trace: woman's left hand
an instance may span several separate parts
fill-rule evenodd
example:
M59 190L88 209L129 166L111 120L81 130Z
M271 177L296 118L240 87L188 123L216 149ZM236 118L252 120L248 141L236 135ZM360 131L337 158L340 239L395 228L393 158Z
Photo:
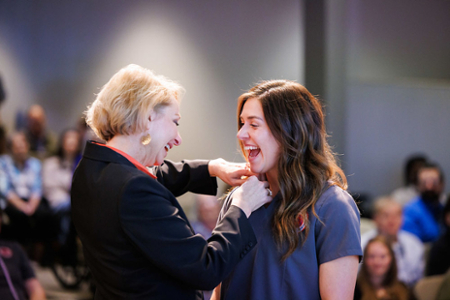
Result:
M223 159L219 158L220 159L211 160L208 165L208 169L211 176L219 177L223 181L228 184L232 186L239 186L243 184L249 176L256 175L251 172L247 164L245 163L236 163L228 162Z

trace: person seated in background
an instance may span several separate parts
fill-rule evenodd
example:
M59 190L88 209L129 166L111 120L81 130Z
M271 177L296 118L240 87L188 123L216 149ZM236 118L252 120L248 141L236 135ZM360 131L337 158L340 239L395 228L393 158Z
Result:
M6 207L4 210L9 217L10 223L8 227L9 233L9 237L18 241L25 246L29 246L32 241L43 241L51 232L52 224L47 222L51 222L51 215L44 205L41 201L42 193L41 162L35 158L29 156L29 145L24 132L17 132L12 134L8 142L8 149L10 154L1 156L0 162L0 166L5 176L6 181L4 191L1 192L5 196L6 202Z
M403 206L411 201L418 196L417 187L417 175L418 171L427 161L426 156L422 155L415 155L409 157L406 162L404 172L404 181L405 185L394 190L391 194L392 198Z
M354 296L355 300L371 299L394 300L404 300L411 299L411 294L405 284L398 280L397 275L397 267L395 255L386 237L380 235L368 241L364 251L364 257L362 265L358 275Z
M222 206L218 200L216 196L211 195L199 194L195 194L196 200L197 217L197 221L191 223L195 233L200 234L206 239L210 238L213 230L217 224L218 217ZM203 290L204 300L209 300L212 295L212 290Z
M63 132L60 137L58 150L55 156L50 157L44 160L42 177L43 181L43 189L44 197L48 202L52 211L60 218L60 235L59 240L63 244L70 228L70 193L73 173L77 164L81 157L80 133L75 129L68 129Z
M195 232L200 234L206 239L211 238L212 231L217 224L217 220L222 206L221 205L216 196L200 194L196 194L197 221L192 222L192 226Z
M46 115L44 110L42 106L36 104L31 106L27 112L26 121L26 125L25 132L30 145L30 154L42 160L52 154L56 151L56 139L53 133L46 128Z
M0 235L0 299L5 300L23 300L27 299L36 300L41 300L46 299L44 290L36 277L34 272L26 255L19 244L15 242L3 240ZM1 232L2 218L2 211L0 208L0 230Z
M450 197L448 197L443 213L444 224L446 228L445 232L440 237L432 246L429 253L429 258L427 262L426 273L427 276L443 274L450 270Z
M418 174L418 186L419 196L404 207L404 221L402 229L412 233L419 237L423 243L432 242L437 240L442 230L441 219L443 210L443 206L440 202L440 197L444 190L445 182L443 172L437 164L428 163L419 169Z
M367 242L378 235L382 235L390 241L396 259L398 279L409 286L413 286L423 275L424 267L424 247L421 241L415 235L400 229L403 221L402 210L402 206L390 197L382 197L377 200L374 205L374 220L377 228L369 231L362 235L361 240L362 248L365 248Z

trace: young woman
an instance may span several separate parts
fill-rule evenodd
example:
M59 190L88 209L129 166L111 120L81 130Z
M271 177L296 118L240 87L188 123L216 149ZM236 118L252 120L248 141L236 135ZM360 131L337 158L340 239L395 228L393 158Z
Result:
M377 236L369 241L364 251L364 262L358 276L354 299L371 300L405 300L410 299L409 291L406 286L397 279L397 267L394 253L388 241L382 236Z
M278 80L263 82L241 95L238 101L238 138L243 153L252 171L267 179L274 197L272 202L254 212L249 219L253 227L258 240L258 245L248 253L232 272L215 291L214 297L225 299L352 299L357 274L358 262L362 252L360 244L359 213L354 201L346 191L346 177L338 166L327 142L323 114L319 101L311 95L305 87L292 81ZM226 199L222 211L222 215L227 211L232 200L240 188L236 188Z
M56 155L46 158L43 163L42 170L43 194L47 200L53 213L57 216L60 222L59 239L61 243L64 243L69 231L71 218L70 217L71 210L70 201L70 194L72 182L72 177L76 166L81 158L81 140L80 133L74 129L65 129L60 137L58 148Z

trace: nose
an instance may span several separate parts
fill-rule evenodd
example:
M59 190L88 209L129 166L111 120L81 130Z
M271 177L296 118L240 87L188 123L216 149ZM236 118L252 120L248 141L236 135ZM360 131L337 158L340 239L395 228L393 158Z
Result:
M248 133L247 129L245 125L243 125L240 129L237 134L237 138L240 140L244 140L248 138Z
M182 139L179 133L177 133L177 137L175 138L174 145L177 146L181 145L182 141Z

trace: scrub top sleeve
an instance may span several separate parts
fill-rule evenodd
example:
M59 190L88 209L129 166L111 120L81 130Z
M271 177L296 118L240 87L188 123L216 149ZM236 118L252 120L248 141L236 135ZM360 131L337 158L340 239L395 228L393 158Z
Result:
M236 187L227 195L223 201L222 207L218 217L216 225L218 225L225 216L225 215L230 208L232 201L232 197L233 193L240 187Z
M336 186L332 186L323 194L317 203L317 212L320 220L315 220L316 247L319 265L345 256L350 256L357 255L361 261L362 255L360 228L360 218L359 211L353 199L348 193Z

